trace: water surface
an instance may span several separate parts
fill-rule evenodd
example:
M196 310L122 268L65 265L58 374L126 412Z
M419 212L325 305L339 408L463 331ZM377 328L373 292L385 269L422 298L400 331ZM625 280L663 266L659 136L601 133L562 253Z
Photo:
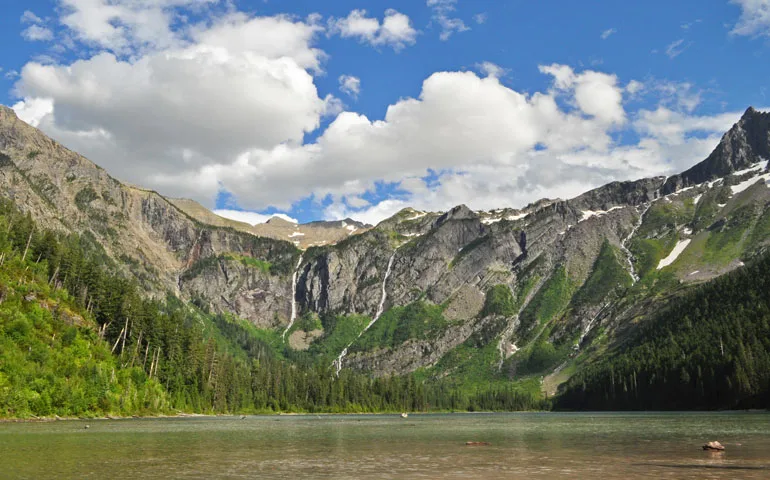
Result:
M46 423L0 424L0 451L3 457L0 478L18 479L255 478L332 478L336 479L481 478L599 478L603 480L641 478L706 479L770 479L770 413L602 414L517 413L508 414L411 415L406 420L396 416L334 416L208 417L155 419L69 421ZM718 440L728 447L725 454L714 455L703 451L699 447L708 440ZM468 447L466 441L490 442L490 446Z

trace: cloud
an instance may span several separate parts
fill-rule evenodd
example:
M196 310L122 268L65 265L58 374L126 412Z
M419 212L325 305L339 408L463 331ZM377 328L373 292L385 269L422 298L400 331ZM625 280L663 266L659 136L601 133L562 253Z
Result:
M416 42L417 31L412 27L410 17L392 9L386 11L382 22L373 17L367 17L367 10L357 9L350 12L347 18L331 19L329 23L329 34L338 34L344 38L358 38L361 42L376 46L389 46L398 51Z
M427 6L433 10L433 20L441 27L440 40L447 41L453 34L470 30L463 20L459 18L451 17L456 8L457 0L427 0Z
M473 16L475 22L480 25L485 23L488 19L488 14L486 13L480 13Z
M53 31L45 25L47 22L32 11L26 10L22 15L20 20L22 24L30 25L22 31L21 36L28 41L49 41L53 39Z
M277 217L292 223L298 223L298 220L283 213L269 214L261 214L256 212L235 210L219 209L212 212L222 217L237 221L246 223L251 225L255 225L265 223L273 217Z
M341 75L338 80L340 87L340 91L354 98L357 98L361 91L361 82L359 78L354 76L346 75Z
M173 31L173 41L165 44L157 39L135 43L135 34L125 34L132 56L120 55L107 43L70 64L49 64L33 61L25 65L14 89L20 100L14 107L20 116L74 150L85 154L122 180L149 187L171 196L193 198L210 207L223 190L235 200L227 215L253 223L269 218L237 209L289 211L299 200L308 199L329 218L353 217L372 223L409 204L421 209L444 210L463 202L476 209L522 205L542 197L568 197L607 182L677 171L706 155L733 116L699 117L691 113L700 100L700 92L691 85L656 81L624 82L611 73L556 64L540 66L550 83L541 92L518 91L499 82L504 69L489 62L477 66L483 74L467 71L439 71L426 76L417 96L402 98L388 106L383 117L374 118L344 109L339 98L319 95L314 75L322 73L326 55L316 44L324 29L317 18L256 17L233 11ZM377 39L386 22L365 22L345 24L352 38ZM153 5L165 11L190 0L110 2L111 6ZM627 111L626 99L636 94L655 105L645 110ZM339 77L340 87L360 91L360 83ZM618 144L619 132L630 132L633 144ZM169 12L166 21L173 22L176 14Z
M119 55L130 54L140 51L159 49L179 45L180 40L171 27L179 18L174 11L179 8L201 9L219 2L221 0L57 0L63 12L60 22L71 31L76 39L94 47L107 50Z
M643 91L645 87L644 83L640 82L636 80L632 80L626 85L625 91L632 96L634 96Z
M53 32L48 28L39 25L33 24L28 27L22 31L22 36L25 40L30 41L49 41L53 39Z
M616 33L617 33L617 29L615 28L609 28L611 29L604 30L601 34L600 36L602 40L605 40Z
M555 64L548 66L541 66L539 71L554 76L556 89L572 93L575 105L585 114L609 125L616 124L621 124L625 122L625 113L622 103L622 92L618 85L618 80L616 76L593 71L586 71L577 75L571 67Z
M311 24L282 17L263 17L252 19L236 16L215 23L208 29L196 30L191 36L198 42L183 48L172 48L124 61L107 50L69 65L46 65L36 62L25 64L14 90L23 100L18 107L24 111L45 112L36 122L44 131L74 149L87 155L119 178L159 189L170 195L189 196L210 205L220 188L217 177L204 175L220 161L234 162L245 152L262 149L272 149L281 144L301 144L305 134L318 128L322 116L339 114L341 103L333 97L319 98L311 71L318 66L322 54L311 46L316 28ZM186 173L205 174L195 183L177 184L173 178ZM46 101L53 105L49 112L40 108Z
M741 10L741 15L737 23L731 31L732 35L753 36L770 36L770 0L731 0L731 3L740 6Z
M496 78L500 78L504 76L508 73L508 69L506 69L492 62L486 61L476 65L479 70L487 76Z
M44 20L33 12L29 10L23 12L20 20L24 24L40 24L44 23Z
M673 59L680 55L685 51L692 45L692 41L685 44L685 39L678 39L667 46L665 50L665 54L671 59Z

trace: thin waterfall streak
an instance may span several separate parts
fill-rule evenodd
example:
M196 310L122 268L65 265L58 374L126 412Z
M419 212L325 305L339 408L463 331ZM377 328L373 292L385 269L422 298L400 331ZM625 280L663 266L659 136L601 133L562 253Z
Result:
M292 285L291 306L291 310L290 321L288 325L282 334L282 338L285 342L285 337L286 335L292 327L296 319L297 315L297 304L296 300L297 280L299 269L301 265L303 259L303 255L300 255L299 259L292 276Z
M381 290L381 298L375 315L366 327L358 334L356 338L345 347L338 357L333 363L336 371L336 376L338 377L342 367L344 359L347 354L350 347L356 341L368 330L372 327L384 312L384 309L387 298L386 284L391 274L397 250L394 251L389 260L385 275L383 279Z
M640 215L638 220L627 237L621 241L621 248L626 254L627 262L629 265L630 269L629 273L632 279L632 284L636 284L640 279L635 270L635 267L633 261L633 254L627 246L627 244L632 238L641 226L645 215L651 206L650 202Z

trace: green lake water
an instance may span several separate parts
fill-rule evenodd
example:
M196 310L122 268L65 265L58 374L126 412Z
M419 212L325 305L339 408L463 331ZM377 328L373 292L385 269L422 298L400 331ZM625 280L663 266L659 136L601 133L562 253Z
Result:
M599 479L661 478L682 479L770 479L770 414L762 413L578 413L518 413L504 414L410 415L406 420L396 416L265 416L70 421L43 423L0 423L0 479L69 479L228 478L433 479L450 478L531 479L564 478ZM711 454L701 450L702 443L717 439L727 447L725 454ZM489 446L465 446L466 441L490 442Z

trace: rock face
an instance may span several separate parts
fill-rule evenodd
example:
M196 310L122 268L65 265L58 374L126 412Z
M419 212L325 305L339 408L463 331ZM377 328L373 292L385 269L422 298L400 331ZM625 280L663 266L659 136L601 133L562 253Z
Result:
M291 269L299 253L291 243L260 238L233 230L204 224L190 217L157 193L122 184L85 158L70 151L18 119L12 110L0 106L0 181L3 196L13 199L20 208L31 214L40 225L67 233L86 233L93 236L127 273L138 279L150 295L161 297L170 292L189 298L193 296L204 297L217 309L242 314L256 324L267 326L286 322L288 318ZM259 260L271 264L267 274L256 274L248 269L226 264L213 276L211 270L197 268L204 259L230 254ZM215 292L211 285L228 286ZM261 289L270 292L260 296Z
M324 318L356 314L374 318L376 312L419 302L439 306L448 326L426 335L406 335L398 341L364 350L353 344L343 366L385 375L429 369L437 376L450 375L467 352L485 349L487 368L514 375L523 353L556 347L565 361L590 346L596 336L629 330L662 292L713 278L741 265L742 260L770 248L768 236L770 192L760 161L770 159L770 114L749 109L707 159L680 175L611 183L570 200L546 199L521 208L475 212L463 204L445 212L423 212L407 208L373 228L350 220L297 225L277 218L259 227L226 220L187 200L168 200L157 193L121 184L95 165L18 120L11 110L0 107L0 181L3 196L11 198L43 225L60 231L93 235L126 273L138 279L151 295L162 296L168 292L247 319L262 328L286 328L295 300L299 314L313 312ZM305 350L331 333L315 330L312 334L298 331L289 336L290 347ZM684 241L691 243L666 267L659 262Z
M668 179L663 189L664 194L671 193L679 189L699 184L729 175L733 172L747 168L761 161L770 159L770 112L764 113L749 107L737 124L732 127L722 138L720 143L707 159L679 175L673 176Z

